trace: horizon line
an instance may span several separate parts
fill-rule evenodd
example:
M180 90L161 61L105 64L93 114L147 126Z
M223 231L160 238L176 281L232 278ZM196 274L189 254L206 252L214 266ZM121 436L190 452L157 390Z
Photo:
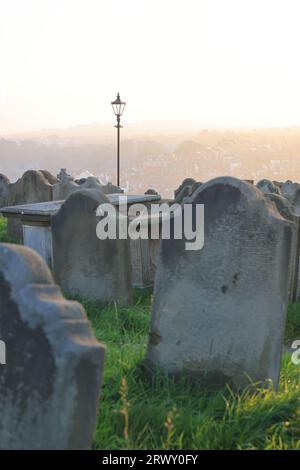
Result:
M123 128L138 126L163 125L162 132L178 134L183 133L183 134L200 132L251 132L265 130L280 131L285 130L300 129L300 124L282 125L237 125L227 126L223 125L201 124L193 120L169 120L156 120L128 121L123 123ZM90 127L100 126L109 126L112 133L114 133L114 123L110 121L98 121L81 124L72 124L67 126L57 127L46 127L27 130L14 131L2 133L0 133L0 139L22 136L28 136L34 134L50 133L57 132L62 133L78 129L82 129ZM158 134L160 133L159 129L151 130L145 128L145 130L137 129L136 134ZM184 126L183 130L172 128L172 126L177 126ZM97 134L90 133L90 136L97 136ZM188 126L192 127L189 132Z

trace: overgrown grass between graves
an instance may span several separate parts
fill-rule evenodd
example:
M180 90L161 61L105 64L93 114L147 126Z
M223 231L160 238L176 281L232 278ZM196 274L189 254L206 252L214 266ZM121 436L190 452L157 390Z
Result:
M176 449L300 449L300 366L294 365L289 354L283 356L280 385L278 394L271 390L254 392L250 389L238 395L227 388L214 392L205 391L197 382L192 384L185 378L176 381L158 372L151 378L145 373L141 365L145 354L148 337L151 301L149 297L136 303L134 307L127 309L107 308L100 310L92 303L84 302L96 337L107 345L107 356L97 425L93 445L93 449ZM293 324L288 326L292 332L299 331L300 319L300 306L291 306L289 317L293 319Z
M6 228L7 227L6 220L1 214L0 216L0 242L7 242L8 240Z
M8 237L7 230L7 219L5 218L0 214L0 243L17 243L16 241Z

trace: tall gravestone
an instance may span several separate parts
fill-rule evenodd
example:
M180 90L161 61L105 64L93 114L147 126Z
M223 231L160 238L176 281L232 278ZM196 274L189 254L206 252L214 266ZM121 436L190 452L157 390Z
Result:
M56 280L65 293L75 296L79 296L93 300L100 304L115 302L121 305L128 305L131 300L131 280L130 247L129 240L112 239L100 240L96 234L96 228L100 218L96 216L97 207L103 203L110 203L105 195L97 190L81 190L74 193L66 200L57 214L52 219L53 267Z
M284 197L288 199L292 204L296 215L300 216L300 184L291 182L292 181L286 181L286 182L282 184L281 191Z
M293 182L289 180L284 183L281 183L281 191L284 197L291 203L293 212L297 220L297 227L298 225L297 236L298 244L299 246L300 240L300 219L299 221L300 215L300 184ZM297 257L296 264L297 266L298 264L297 285L295 298L293 298L293 301L300 301L300 261ZM298 251L300 251L298 246Z
M5 175L1 174L0 175L0 210L2 207L6 207L8 204L9 192L10 182L8 178Z
M188 251L183 239L162 240L155 282L151 329L148 351L148 360L152 366L158 366L173 374L179 374L183 371L204 379L213 384L231 383L240 388L249 384L249 376L252 381L263 383L271 379L276 388L278 383L288 292L289 257L295 225L281 216L273 204L264 197L263 193L252 185L234 178L226 177L214 179L202 185L187 201L195 208L195 204L204 204L205 221L204 226L205 239L203 248L198 251Z
M289 285L288 290L289 294L288 298L290 303L296 302L298 297L299 264L300 244L299 221L299 217L295 215L294 210L292 203L282 196L278 194L270 193L266 193L265 196L266 197L275 204L276 208L281 215L286 219L291 221L295 224L295 228L292 239L291 246L291 251L290 256L288 261L289 265Z
M43 260L31 249L14 245L0 244L0 337L6 346L6 364L0 366L0 449L16 450L40 449L86 449L90 447L96 420L96 412L103 370L104 348L94 337L83 308L79 303L68 301L63 298L60 290L53 282L51 274Z
M45 175L42 171L29 170L23 174L23 176L17 182L10 185L8 205L11 206L29 203L46 202L52 200L52 190L53 186L49 181L49 176ZM14 219L8 219L8 223L7 228L9 237L19 241L22 241L22 227L21 222Z

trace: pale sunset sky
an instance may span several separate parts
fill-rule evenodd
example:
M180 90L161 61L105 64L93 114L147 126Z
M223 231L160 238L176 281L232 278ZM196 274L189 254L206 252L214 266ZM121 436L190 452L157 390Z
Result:
M300 125L300 0L0 0L0 135L46 128L62 128L79 124L114 121L110 104L118 91L127 103L124 118L126 122L151 121L190 121L205 127L256 127Z

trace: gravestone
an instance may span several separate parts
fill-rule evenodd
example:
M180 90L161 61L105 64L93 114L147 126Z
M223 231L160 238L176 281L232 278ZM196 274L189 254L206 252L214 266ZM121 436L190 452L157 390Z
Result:
M91 176L85 179L87 180L81 185L81 189L94 189L100 191L105 194L112 194L123 193L123 190L119 187L114 185L110 182L109 182L105 185L101 184L101 183L97 177L93 177Z
M292 181L286 181L286 182L282 184L282 186L281 191L283 196L289 200L292 204L296 215L300 216L300 184L291 182Z
M191 188L191 194L193 194L203 183L198 181L194 183Z
M155 189L149 188L150 189L146 190L144 194L147 195L158 195L158 193Z
M289 261L294 224L281 216L272 203L265 198L262 192L250 184L231 177L224 177L212 180L204 184L187 200L195 211L195 204L204 204L205 219L204 226L205 237L203 249L196 251L186 251L185 239L175 239L174 234L169 241L162 239L154 290L151 330L147 358L151 366L157 366L175 375L185 372L205 380L214 385L229 383L239 388L249 385L249 378L264 385L271 379L276 389L278 383L288 292Z
M73 177L67 172L66 168L62 168L58 174L57 176L57 180L61 182L66 181L73 181Z
M279 189L281 195L281 190L283 183L275 180L274 179L273 183L276 187L277 185L278 190Z
M90 176L86 178L85 182L81 185L81 189L95 189L102 190L103 186L100 182L98 178L94 176Z
M61 181L53 186L53 201L63 200L67 199L70 195L76 191L80 191L84 189L93 189L105 194L121 193L123 192L120 188L109 183L102 185L99 180L95 177L87 177L84 182L80 184L72 180L67 178L63 179L61 177Z
M140 289L148 289L153 287L154 276L153 275L153 268L151 264L150 251L150 244L148 239L143 239L139 238L136 240L130 240L130 247L131 269L132 287Z
M8 205L9 191L10 183L9 179L5 176L6 175L0 174L0 208L5 207Z
M291 253L289 261L288 259L289 267L289 286L288 291L289 293L288 298L290 303L296 302L298 298L299 287L299 266L300 244L300 232L299 217L295 216L294 209L292 203L282 196L272 193L266 193L265 196L266 197L275 204L276 207L281 216L290 221L294 222L295 226L295 230L293 234L291 245Z
M176 202L180 203L184 197L185 197L190 194L191 194L191 190L194 184L198 182L192 178L187 178L185 179L184 179L180 186L174 191L174 198Z
M66 294L74 296L80 296L94 301L100 304L115 302L121 305L128 305L131 301L131 284L130 245L129 240L112 239L100 240L96 234L96 228L100 218L96 216L96 209L102 203L110 203L109 199L102 193L97 190L81 190L74 193L66 200L57 214L53 216L52 221L53 267L56 280Z
M277 185L275 185L272 181L265 179L261 179L256 185L262 192L267 193L280 194L280 191Z
M0 378L0 449L13 450L86 449L90 447L96 420L96 412L103 370L104 348L94 337L83 308L79 303L68 301L63 298L60 290L54 283L50 272L43 260L33 251L28 248L12 245L0 244L0 337L6 344L6 365L1 365Z
M105 194L119 194L124 193L123 189L122 189L118 186L114 185L110 182L109 182L105 185L101 185L101 191Z
M176 197L181 191L184 187L192 187L195 182L196 184L196 180L192 178L187 178L183 180L183 181L177 189L175 189L174 193L174 197Z
M300 236L300 220L299 222L300 214L300 183L295 183L287 179L287 181L281 184L281 192L284 197L291 203L293 208L293 212L297 219L298 223L297 228L298 226L297 234L298 245L300 242L299 238ZM294 290L293 292L294 294L293 297L293 301L300 302L300 261L298 257L295 262L297 267L298 263L297 285L296 290L296 295ZM299 247L298 250L299 252Z
M52 185L56 184L58 181L57 177L56 177L49 172L50 171L44 170L40 170L40 171L44 176L48 182Z
M52 185L44 174L40 171L29 170L23 174L23 176L17 182L10 185L8 205L11 206L29 203L33 203L51 201L52 199ZM9 237L18 241L22 241L22 227L20 222L12 219L8 219L7 229Z
M66 179L62 180L53 186L53 201L66 200L72 193L81 189L81 187L73 181L68 179Z
M192 195L192 194L204 183L196 181L190 178L185 179L178 189L174 191L175 197L174 202L179 204L183 203L184 199L187 197Z

